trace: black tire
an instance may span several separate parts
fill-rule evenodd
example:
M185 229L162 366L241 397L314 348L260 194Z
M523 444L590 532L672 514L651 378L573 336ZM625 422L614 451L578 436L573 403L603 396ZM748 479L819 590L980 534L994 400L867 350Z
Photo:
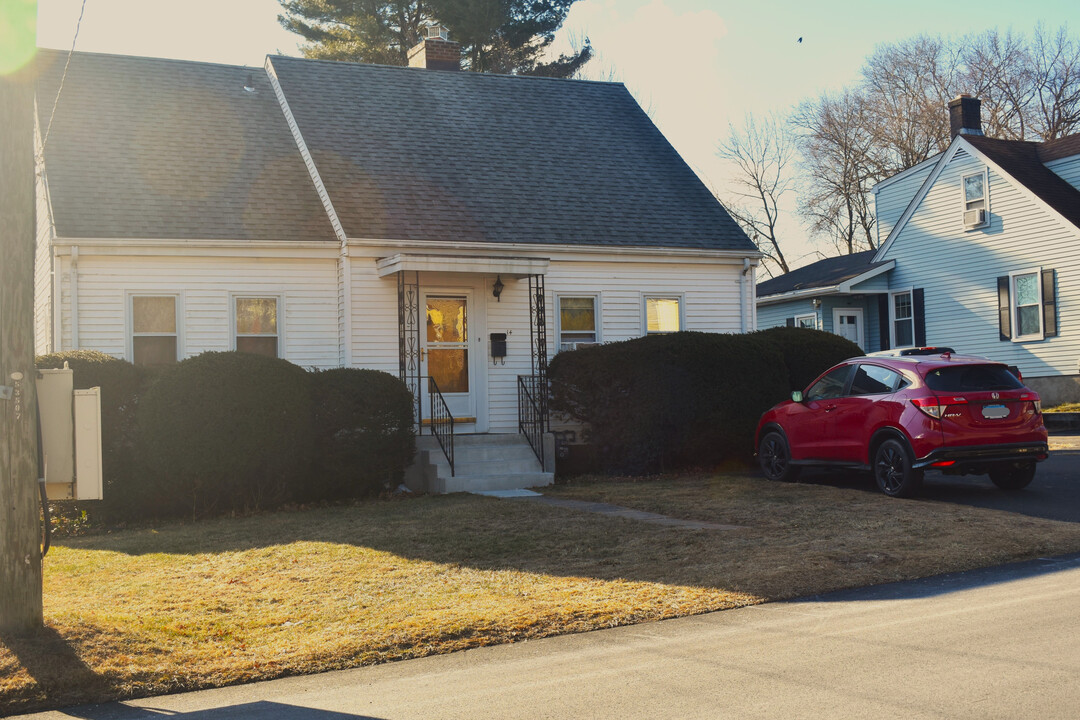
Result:
M904 442L890 438L880 444L874 453L874 476L880 490L888 496L901 498L914 496L922 486L923 472L912 468L911 454Z
M992 482L999 488L1006 491L1016 491L1027 487L1034 478L1036 470L1036 463L1032 461L1014 461L1016 462L1003 463L990 471L989 476Z
M779 432L774 430L766 432L758 445L758 461L763 474L768 480L789 482L796 479L800 470L799 466L792 465L790 450L785 437Z

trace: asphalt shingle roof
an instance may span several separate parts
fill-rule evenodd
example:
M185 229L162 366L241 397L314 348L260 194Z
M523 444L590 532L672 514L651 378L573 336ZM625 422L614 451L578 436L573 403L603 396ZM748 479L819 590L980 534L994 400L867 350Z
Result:
M869 250L863 252L827 258L791 271L756 285L758 298L806 289L831 287L862 274L883 264L870 262L877 251Z
M1027 188L1073 224L1080 227L1080 191L1045 166L1040 156L1046 159L1080 153L1080 136L1072 136L1044 143L1002 140L978 136L964 136L966 140L983 153L1012 177Z
M546 79L317 61L274 56L271 62L347 235L352 238L663 247L755 251L753 244L666 140L621 84Z
M72 57L45 151L45 165L58 236L68 238L223 239L238 240L334 240L333 231L263 69L169 60L76 52ZM67 53L41 49L39 53L38 108L42 132L48 123ZM243 90L249 74L254 84L254 93Z

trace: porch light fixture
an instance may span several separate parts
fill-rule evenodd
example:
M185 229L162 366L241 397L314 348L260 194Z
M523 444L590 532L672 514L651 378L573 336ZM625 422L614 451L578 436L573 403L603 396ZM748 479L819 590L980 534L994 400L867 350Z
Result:
M497 301L501 302L501 294L504 288L504 285L501 281L501 275L496 277L497 278L493 286L492 294L496 299Z

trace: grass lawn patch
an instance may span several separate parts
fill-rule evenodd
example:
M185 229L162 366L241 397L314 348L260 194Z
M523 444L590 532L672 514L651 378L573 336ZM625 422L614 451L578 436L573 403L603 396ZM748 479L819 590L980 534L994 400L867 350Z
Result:
M873 493L814 485L785 485L737 475L693 475L642 482L588 482L550 489L558 497L594 500L686 519L742 526L739 530L690 530L520 501L458 495L307 510L104 533L58 541L45 561L45 632L31 639L0 638L0 713L177 691L357 666L493 644L700 613L795 596L1080 550L1080 526L980 509L917 500L898 501Z

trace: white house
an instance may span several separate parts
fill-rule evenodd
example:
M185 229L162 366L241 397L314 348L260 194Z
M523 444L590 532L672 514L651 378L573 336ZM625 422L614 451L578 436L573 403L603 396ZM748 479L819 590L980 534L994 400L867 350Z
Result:
M992 139L982 135L979 99L962 95L949 104L953 140L947 150L878 184L874 189L879 248L841 261L839 267L818 263L761 284L758 289L760 326L816 321L822 329L841 331L828 323L832 313L848 314L844 308L855 307L864 320L863 348L871 350L918 345L949 346L960 352L982 355L1019 367L1026 382L1052 404L1065 400L1080 400L1080 217L1080 134L1042 143ZM829 313L823 318L814 310L824 307Z
M683 329L733 333L755 328L754 279L759 253L620 84L561 80L268 57L264 69L75 52L53 117L51 112L67 54L42 50L38 102L39 218L36 315L38 352L93 348L139 363L168 363L206 351L237 349L276 355L306 367L373 367L400 376L415 390L422 424L445 403L458 434L528 434L541 459L537 430L547 430L546 407L524 408L551 355L584 342L606 342ZM454 484L440 459L436 489L466 488L483 470L473 466ZM434 45L413 54L418 63L436 56ZM429 376L442 393L429 395Z

